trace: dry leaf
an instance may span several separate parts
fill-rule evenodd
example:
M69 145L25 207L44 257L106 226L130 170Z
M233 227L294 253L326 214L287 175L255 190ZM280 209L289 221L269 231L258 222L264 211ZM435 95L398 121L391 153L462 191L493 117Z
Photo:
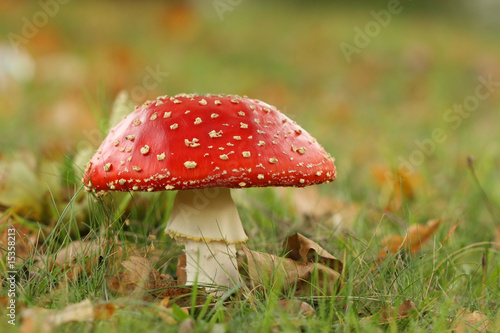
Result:
M382 307L380 311L376 314L362 319L362 321L371 321L378 316L379 320L379 323L384 324L394 320L397 320L408 317L416 308L415 304L409 300L404 301L399 308L397 308L390 306L386 306Z
M110 318L116 310L116 306L112 303L108 303L97 305L92 304L90 300L87 299L79 303L71 304L60 310L49 310L35 307L27 309L22 312L22 323L20 331L22 333L43 332L41 333L49 332L61 325L70 322L78 322L96 320L105 320Z
M332 268L321 263L298 261L288 258L281 257L270 254L250 250L246 247L243 247L246 263L246 268L239 271L242 276L248 275L249 282L253 287L262 288L270 288L274 290L288 290L295 287L295 295L309 295L313 294L322 295L333 295L338 291L339 285L340 273Z
M493 323L485 314L478 311L470 312L470 310L465 308L461 308L458 312L455 320L452 326L455 328L455 333L476 332L490 332L492 327L493 327Z
M38 262L37 267L41 269L47 269L51 270L55 267L60 267L67 271L66 278L72 280L76 279L84 272L88 273L99 264L99 258L103 256L106 244L105 242L91 241L73 241L67 246L59 250L54 259L50 256Z
M150 300L154 297L160 297L175 300L171 302L178 304L182 299L176 299L189 294L192 292L190 288L184 288L178 287L178 283L171 276L164 274L160 274L153 266L150 260L146 258L135 256L131 256L128 260L123 262L121 266L125 267L126 271L117 275L107 277L107 281L110 289L117 291L124 295L128 295L135 297L142 298L146 300ZM200 289L200 303L204 296Z
M10 214L0 211L0 257L3 258L7 255L10 241L13 239L8 237L15 237L15 245L16 263L29 258L34 253L36 248L38 248L38 234L29 228L19 223L14 222L10 217Z
M382 243L383 249L379 253L379 262L385 260L389 254L395 254L401 249L405 249L412 255L419 251L422 245L432 237L441 223L440 219L436 220L429 220L426 225L412 225L407 231L406 235L403 236L399 235L388 236Z
M289 299L283 299L278 301L278 305L285 313L293 315L301 315L305 317L310 317L314 316L315 312L314 308L309 304L305 302L299 300Z
M343 263L325 250L315 242L300 234L301 233L297 233L286 238L284 242L284 247L287 257L296 261L311 262L315 262L320 263L340 273L343 271Z

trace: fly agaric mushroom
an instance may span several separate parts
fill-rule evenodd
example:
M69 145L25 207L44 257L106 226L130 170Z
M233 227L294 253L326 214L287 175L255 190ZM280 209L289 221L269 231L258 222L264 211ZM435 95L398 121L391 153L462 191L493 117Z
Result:
M163 96L139 106L112 129L86 167L84 179L86 190L101 194L111 191L149 191L178 190L165 232L185 247L187 283L192 284L196 279L201 284L212 284L229 287L240 281L235 258L236 244L245 242L247 239L229 189L239 188L275 186L294 186L299 187L333 181L336 177L335 161L317 142L310 134L275 108L261 101L238 96L212 95L201 96L181 94L173 97Z

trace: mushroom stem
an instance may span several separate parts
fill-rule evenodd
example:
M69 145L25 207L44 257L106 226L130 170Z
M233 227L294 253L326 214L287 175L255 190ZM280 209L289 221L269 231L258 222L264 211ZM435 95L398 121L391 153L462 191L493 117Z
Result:
M235 244L247 241L247 237L244 231L235 205L228 188L207 188L202 190L184 190L177 193L169 220L165 232L175 239L180 244L185 245L186 261L187 284L193 284L196 280L199 285L216 285L230 287L239 281L239 276L235 257L236 251Z
M187 284L190 285L197 281L200 286L209 286L209 289L215 289L219 286L231 287L240 281L237 265L236 256L236 248L234 244L228 244L221 242L211 242L205 243L191 240L187 240L183 242L185 248L186 258L186 266Z

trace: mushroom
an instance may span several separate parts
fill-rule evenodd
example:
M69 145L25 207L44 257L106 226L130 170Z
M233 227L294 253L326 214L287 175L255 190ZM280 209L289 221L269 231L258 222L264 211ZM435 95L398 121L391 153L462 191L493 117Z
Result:
M291 186L300 187L332 181L336 178L334 160L317 142L310 134L275 108L261 101L245 97L221 95L209 95L203 96L182 94L171 97L163 96L139 106L112 129L86 167L83 181L87 190L100 194L110 191L150 191L178 190L165 232L185 247L187 284L192 284L197 280L200 285L212 284L229 287L240 281L235 258L237 244L245 242L247 238L230 192L230 188L264 187L271 186Z

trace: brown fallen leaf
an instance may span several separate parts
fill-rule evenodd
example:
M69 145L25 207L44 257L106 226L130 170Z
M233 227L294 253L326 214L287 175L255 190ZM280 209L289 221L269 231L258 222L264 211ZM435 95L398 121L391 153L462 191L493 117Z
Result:
M314 308L309 304L305 302L299 300L291 299L283 299L278 301L278 305L281 310L288 314L293 315L300 315L306 317L310 317L314 316L315 312Z
M430 239L434 234L441 223L440 219L435 220L429 220L426 225L413 225L409 228L404 236L400 235L394 235L386 237L382 243L383 249L378 253L379 262L385 260L389 254L394 254L403 249L408 251L412 255L419 251L422 245Z
M112 303L94 304L89 300L87 299L79 303L71 304L60 310L49 310L35 307L24 310L21 315L22 321L20 332L23 333L42 332L40 333L50 332L61 325L70 322L77 322L97 320L107 320L116 312L116 306Z
M84 272L88 273L99 264L99 260L104 254L106 243L105 241L97 240L85 240L83 241L73 241L66 246L59 250L55 256L46 256L37 262L37 267L40 269L47 269L52 270L57 267L61 268L66 272L65 277L70 280L77 279Z
M39 248L38 238L38 234L37 232L18 222L11 218L9 213L0 211L0 258L7 256L9 247L9 242L15 242L15 260L16 264L31 257L37 248Z
M415 311L416 307L414 303L410 300L406 300L401 304L399 308L397 308L390 306L383 306L380 311L376 314L362 319L363 322L372 321L378 317L380 324L384 324L394 320L399 320L408 317L411 313Z
M112 290L117 291L124 295L151 301L154 298L167 298L167 303L172 304L174 303L180 306L185 302L191 302L190 297L183 297L192 293L191 288L183 288L178 286L178 282L169 275L165 274L160 274L153 266L150 260L146 258L137 256L132 256L121 264L127 271L111 276L107 277L108 286ZM201 303L205 298L202 288L200 289L198 302Z
M330 267L318 262L298 261L288 258L276 256L271 254L254 251L252 251L243 245L244 259L247 263L243 265L240 273L243 278L248 280L248 282L252 287L261 289L269 288L277 291L295 289L295 295L334 295L340 287L340 273Z
M474 332L478 332L482 333L491 332L493 327L493 322L489 319L487 315L477 310L472 312L468 309L464 308L458 309L457 316L452 325L456 333Z
M343 263L325 250L315 242L299 233L297 233L286 238L283 244L287 257L296 261L311 262L315 262L320 263L340 273L343 271Z
M155 269L149 259L137 256L132 256L127 260L122 262L122 266L126 269L126 271L117 275L108 277L107 279L110 289L117 291L125 295L129 295L133 297L144 298L149 298L154 295L160 294L164 288L167 288L175 285L175 281L170 276L161 276L159 272Z

